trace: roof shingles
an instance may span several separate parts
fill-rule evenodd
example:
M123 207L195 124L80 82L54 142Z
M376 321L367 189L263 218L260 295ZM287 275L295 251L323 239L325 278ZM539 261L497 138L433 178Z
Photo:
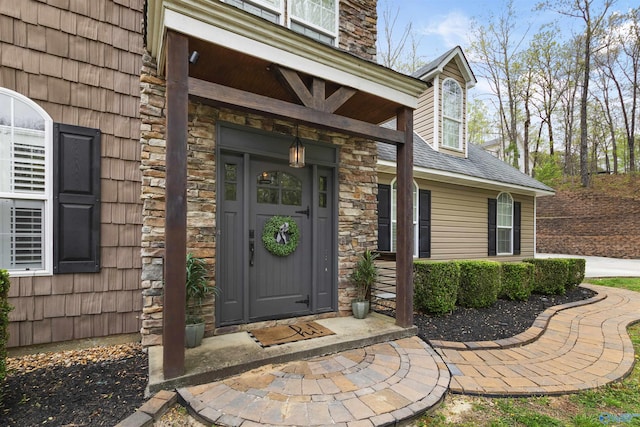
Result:
M414 132L413 142L414 146L414 166L461 175L471 178L479 178L495 182L496 184L521 186L536 191L553 192L553 189L516 169L471 143L468 144L468 158L453 156L433 149ZM378 153L381 160L396 162L396 150L394 146L378 142ZM395 127L395 122L390 122L385 126Z

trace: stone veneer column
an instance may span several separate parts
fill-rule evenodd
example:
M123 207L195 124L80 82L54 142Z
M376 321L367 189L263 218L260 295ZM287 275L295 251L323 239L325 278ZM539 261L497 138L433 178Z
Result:
M149 54L144 53L140 80L141 98L140 108L141 126L141 158L143 214L143 222L141 244L142 272L141 281L143 300L141 335L143 346L157 345L162 343L162 308L164 240L164 217L165 205L164 200L165 168L165 94L166 82L157 76L157 64Z
M377 0L341 0L339 4L340 25L339 36L339 47L361 58L372 61L376 60L377 18Z
M142 285L143 289L142 342L144 346L158 345L162 343L163 293L165 149L165 82L157 76L156 62L145 53L141 81L141 158L143 213L142 242ZM350 302L357 293L347 279L358 257L366 248L375 249L377 241L377 192L376 147L374 142L337 133L299 126L299 134L304 139L333 144L340 147L339 183L335 186L339 192L338 209L338 253L339 315L349 315L351 311ZM295 123L198 104L189 103L187 215L187 250L206 260L210 278L215 283L216 237L216 165L215 152L216 124L218 120L270 132L293 135L295 131ZM213 301L209 301L205 308L207 325L206 334L212 336L215 325Z

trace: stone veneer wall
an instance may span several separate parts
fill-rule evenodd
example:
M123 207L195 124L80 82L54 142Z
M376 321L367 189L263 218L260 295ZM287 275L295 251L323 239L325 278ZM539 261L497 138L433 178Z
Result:
M367 60L376 61L377 18L377 0L341 0L339 4L340 25L339 36L339 47L357 56Z
M164 228L165 205L165 81L157 76L155 60L145 53L141 78L141 154L143 217L142 240L142 275L143 301L141 334L143 346L162 344ZM377 242L377 200L376 148L373 142L336 133L300 126L299 131L302 138L340 145L339 186L338 274L339 288L338 315L347 315L351 312L350 301L356 295L347 278L359 254L366 248L374 249ZM266 131L293 135L295 123L255 115L190 103L189 111L187 215L188 229L188 250L207 261L211 279L215 284L216 240L216 164L215 153L216 121L223 121ZM214 334L214 309L211 301L205 309L208 313L206 335Z

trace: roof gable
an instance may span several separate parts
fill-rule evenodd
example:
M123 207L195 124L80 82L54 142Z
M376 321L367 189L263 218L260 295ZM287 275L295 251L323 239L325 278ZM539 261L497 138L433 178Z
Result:
M469 88L475 86L477 80L460 46L456 46L429 63L422 67L411 75L424 81L428 81L437 75L442 73L446 65L453 61L454 61L461 72Z

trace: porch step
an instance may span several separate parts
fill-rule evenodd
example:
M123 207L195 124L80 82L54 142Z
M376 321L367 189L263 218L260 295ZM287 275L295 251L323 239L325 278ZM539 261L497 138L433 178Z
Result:
M316 322L336 333L328 336L265 348L260 347L246 332L221 335L204 339L202 345L196 348L188 349L179 348L175 351L185 351L185 375L171 379L164 379L162 371L163 355L163 346L158 346L149 348L149 383L147 392L151 394L163 389L168 390L211 382L247 371L268 364L277 364L359 348L379 343L396 340L416 335L417 327L403 328L395 325L395 319L372 311L365 319L356 319L352 317L339 317L316 320Z

